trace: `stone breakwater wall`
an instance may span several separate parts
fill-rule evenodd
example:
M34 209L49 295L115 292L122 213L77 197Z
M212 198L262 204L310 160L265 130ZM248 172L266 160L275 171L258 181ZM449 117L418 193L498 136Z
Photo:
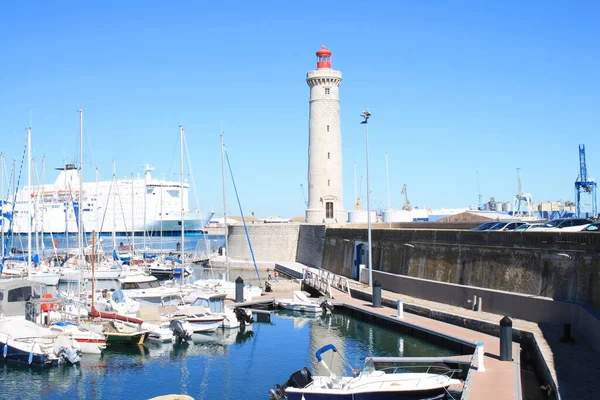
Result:
M287 224L262 224L247 224L248 231L255 257L257 261L272 261L276 262L295 261L311 267L320 267L322 262L326 230L325 225ZM248 244L248 240L243 226L228 226L229 255L234 259L245 260L251 260L250 248Z
M372 257L374 270L442 282L520 293L588 304L600 308L600 235L591 233L564 232L495 232L491 231L402 229L398 230L372 230ZM356 229L330 228L326 230L322 267L335 273L349 277L356 276L357 254L367 241L367 229ZM368 264L364 253L360 264Z
M372 229L372 257L374 270L440 282L498 290L576 302L600 307L600 235L592 233L564 232L504 232L457 230L409 229ZM358 263L367 265L366 251L367 230L362 228L326 228L322 225L292 224L248 224L248 232L257 261L296 261L312 267L321 267L343 276L357 277ZM234 259L251 260L250 250L243 226L229 226L229 255Z
M298 248L298 241L300 225L294 224L266 224L262 223L252 224L247 224L248 233L256 261L295 261ZM250 249L244 227L243 225L228 226L228 240L229 256L234 259L241 260L252 260Z

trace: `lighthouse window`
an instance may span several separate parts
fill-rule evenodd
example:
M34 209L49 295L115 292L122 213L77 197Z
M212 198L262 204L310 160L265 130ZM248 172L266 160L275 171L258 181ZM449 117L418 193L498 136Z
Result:
M329 160L330 158L330 154L328 151L327 156Z
M333 218L333 202L326 202L326 218L330 219Z
M328 186L330 186L330 180L328 180Z
M325 88L325 94L328 95L330 94L330 88Z
M328 133L330 131L330 127L328 124L326 128L327 130Z

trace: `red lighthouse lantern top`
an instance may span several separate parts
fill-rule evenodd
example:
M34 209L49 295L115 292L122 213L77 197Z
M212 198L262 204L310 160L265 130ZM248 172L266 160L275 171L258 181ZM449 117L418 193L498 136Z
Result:
M318 69L323 68L331 68L331 51L329 50L324 46L322 46L320 50L316 52L317 58L317 67Z

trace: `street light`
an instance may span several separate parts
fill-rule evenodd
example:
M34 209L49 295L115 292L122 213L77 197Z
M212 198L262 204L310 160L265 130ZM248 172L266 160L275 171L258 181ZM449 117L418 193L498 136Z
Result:
M366 152L366 169L367 191L367 209L368 231L368 256L369 286L372 286L373 283L372 278L372 253L371 230L370 200L369 170L369 162L368 139L368 120L371 115L367 107L361 114L361 116L364 120L360 123L365 125Z

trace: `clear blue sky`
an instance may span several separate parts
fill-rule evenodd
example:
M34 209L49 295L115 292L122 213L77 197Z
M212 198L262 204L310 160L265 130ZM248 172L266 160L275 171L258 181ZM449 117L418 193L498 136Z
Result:
M392 206L402 207L400 188L406 182L411 203L421 207L463 207L477 204L476 171L479 171L481 192L485 199L511 200L517 190L516 167L520 167L525 191L533 194L535 201L574 199L573 183L578 173L578 143L586 143L589 174L600 177L600 46L600 2L530 1L317 1L291 2L274 1L172 2L157 1L37 2L2 4L0 11L0 146L9 164L22 158L27 126L32 115L34 156L47 158L47 182L57 176L49 169L78 158L78 108L85 109L86 179L94 180L93 168L97 167L103 179L110 179L113 158L120 178L139 173L144 162L156 165L156 175L179 179L178 125L184 124L202 209L222 212L219 131L223 121L225 139L245 213L265 217L272 215L291 217L305 215L300 184L307 186L308 96L305 74L316 67L315 51L325 44L333 51L333 67L343 72L341 91L345 207L353 209L355 161L359 177L365 174L364 125L360 125L360 112L367 107L372 111L369 140L372 201L374 208L387 206L385 153L388 152ZM239 214L231 185L228 189L228 213ZM366 198L366 176L361 194Z

